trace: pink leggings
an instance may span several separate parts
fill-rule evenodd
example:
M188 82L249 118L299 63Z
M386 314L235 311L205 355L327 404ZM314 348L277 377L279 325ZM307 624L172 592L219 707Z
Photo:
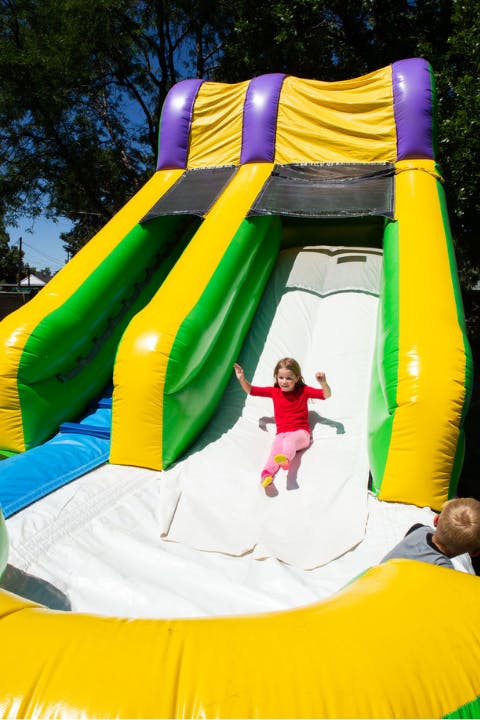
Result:
M271 448L270 453L262 471L262 478L268 475L274 476L277 472L279 468L279 464L275 462L274 457L279 454L285 455L288 459L290 463L298 451L309 447L311 440L310 434L305 430L297 430L290 432L280 433L276 435Z

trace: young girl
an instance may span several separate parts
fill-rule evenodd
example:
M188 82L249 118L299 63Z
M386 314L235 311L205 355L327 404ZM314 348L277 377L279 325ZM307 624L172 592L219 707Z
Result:
M291 358L284 358L279 360L274 370L274 385L266 387L253 386L245 378L243 369L237 362L233 365L238 381L245 392L254 396L271 397L273 401L275 419L277 431L270 453L261 475L261 483L265 488L272 483L275 475L280 467L287 470L291 461L299 450L307 448L311 442L311 431L308 420L308 409L307 402L309 398L327 399L332 395L324 372L317 372L315 376L322 389L316 389L305 384L298 362Z

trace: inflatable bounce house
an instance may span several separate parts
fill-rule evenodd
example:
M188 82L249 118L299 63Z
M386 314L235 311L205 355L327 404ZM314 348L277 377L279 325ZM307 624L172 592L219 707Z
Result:
M0 572L4 573L0 595L0 713L1 717L120 718L239 717L403 718L478 717L480 713L480 583L468 566L454 570L407 560L380 561L414 521L428 522L455 493L463 456L463 422L471 389L472 369L441 177L434 151L434 82L428 62L413 57L350 81L325 82L272 73L233 85L191 79L180 82L168 93L161 115L157 172L120 212L26 305L0 323ZM294 355L307 381L325 370L333 396L310 407L313 445L267 489L261 488L259 473L274 432L269 402L243 394L231 367L237 359L255 384L270 384L277 358ZM22 590L34 583L66 600L59 606Z

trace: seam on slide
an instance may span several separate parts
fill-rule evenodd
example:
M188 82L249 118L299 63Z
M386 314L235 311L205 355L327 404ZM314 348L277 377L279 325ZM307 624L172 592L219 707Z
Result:
M26 541L16 544L10 548L26 563L22 569L28 571L29 566L38 561L39 556L47 553L50 548L60 540L75 533L81 526L94 518L98 518L100 514L109 509L125 495L133 490L138 489L151 478L139 478L135 473L135 477L125 478L117 478L114 485L101 489L92 496L82 502L80 507L76 505L71 511L62 512L61 517L56 516L51 518L48 523ZM109 470L109 466L104 466Z

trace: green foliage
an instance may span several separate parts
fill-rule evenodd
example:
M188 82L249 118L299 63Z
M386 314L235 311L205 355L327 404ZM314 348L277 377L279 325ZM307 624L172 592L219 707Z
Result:
M16 283L19 279L19 275L21 275L23 267L23 251L21 254L18 247L14 247L10 246L10 239L0 218L0 283Z
M7 220L14 221L19 214L39 215L47 200L47 214L64 215L81 222L81 214L95 214L101 223L107 221L127 186L138 182L142 142L132 144L129 154L125 153L129 132L121 107L121 92L109 92L109 61L105 53L118 29L113 21L124 2L66 0L62 3L55 0L16 0L15 4L4 1L0 46L0 74L4 80L0 93L0 116L3 120L0 148L1 182L8 211ZM111 13L114 4L116 12Z
M478 271L480 264L480 247L478 241L478 220L480 213L480 6L477 0L455 0L453 4L452 27L445 54L445 62L438 79L442 87L442 96L439 108L441 127L441 152L445 161L444 166L452 225L462 260Z
M209 2L141 2L132 0L0 0L0 77L0 193L4 200L4 222L11 223L23 214L34 216L44 212L51 217L64 216L73 222L73 230L63 236L67 250L72 254L132 196L154 169L157 140L157 125L162 104L170 86L180 78L185 67L203 72L208 70L216 55L216 37L209 16L213 9Z
M235 5L230 25L226 29L220 66L216 74L219 79L237 81L262 73L275 71L330 81L355 77L377 69L397 60L422 54L422 48L428 45L432 47L441 46L446 40L450 14L448 9L449 3L442 0L389 0L290 0L281 0L255 6L245 0L239 0Z

